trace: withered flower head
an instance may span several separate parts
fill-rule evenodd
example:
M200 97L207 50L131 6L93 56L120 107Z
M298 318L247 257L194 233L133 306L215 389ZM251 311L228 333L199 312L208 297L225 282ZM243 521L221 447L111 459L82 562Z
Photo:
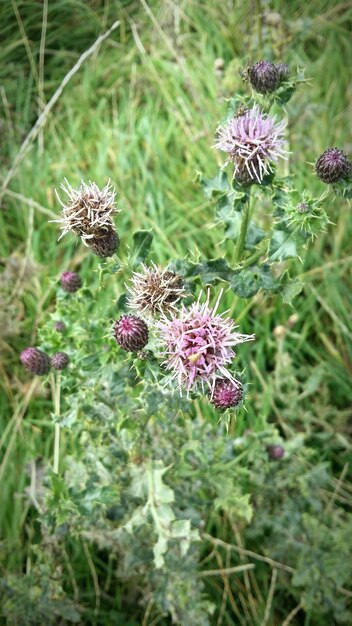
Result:
M116 191L110 186L110 181L100 190L96 183L90 181L87 185L83 180L79 189L73 189L65 178L65 182L61 184L61 188L67 196L66 203L62 202L57 192L55 192L62 207L62 217L58 220L53 220L61 225L62 233L60 238L70 231L80 237L85 244L89 244L89 240L95 237L97 233L114 228L112 217L117 211L115 200Z
M160 269L154 263L149 267L143 264L141 272L134 272L131 280L131 284L129 288L128 301L129 308L144 315L164 314L175 310L177 302L186 296L182 278L177 274L166 269Z

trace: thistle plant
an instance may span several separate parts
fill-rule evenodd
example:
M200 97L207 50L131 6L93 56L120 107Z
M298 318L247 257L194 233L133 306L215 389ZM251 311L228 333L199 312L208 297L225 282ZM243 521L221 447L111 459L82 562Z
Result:
M41 330L42 348L26 348L19 358L26 369L51 384L55 432L52 489L48 470L41 516L42 529L52 537L70 528L70 539L94 542L102 552L116 556L118 576L123 580L148 581L148 593L160 610L181 626L209 625L212 607L199 574L199 560L211 558L218 546L207 532L222 516L233 530L238 522L249 524L254 513L250 495L259 503L262 489L268 492L268 520L271 514L272 467L282 472L282 497L296 488L302 473L314 488L322 478L312 477L308 461L299 471L292 451L300 442L287 442L272 423L260 434L247 429L245 408L251 400L247 368L248 351L256 351L256 337L241 331L252 323L237 319L237 298L250 299L259 292L291 304L303 288L290 259L301 260L312 241L331 224L325 205L330 192L347 197L351 192L351 163L341 148L328 148L311 167L312 175L328 186L317 198L307 189L297 188L294 172L290 171L290 150L287 141L287 111L292 93L306 81L286 64L261 59L243 72L244 91L230 100L228 112L219 124L214 118L214 137L209 139L209 151L218 149L219 169L210 179L199 173L198 180L215 212L214 222L218 235L218 258L195 257L166 259L161 267L153 257L152 234L142 229L132 234L115 230L116 193L109 181L102 189L94 182L83 182L77 190L66 181L60 186L66 197L61 201L60 238L71 231L97 258L99 285L84 287L79 274L66 270L61 276L52 322ZM78 447L66 458L60 450L60 428L71 430ZM292 547L299 587L301 544L301 539ZM286 329L281 329L273 338L283 343ZM242 431L237 433L236 416L242 416ZM333 589L333 575L321 580ZM267 537L258 521L254 531ZM307 519L301 525L299 537L305 537L304 529ZM285 575L296 570L287 565ZM269 458L270 470L262 469ZM302 504L297 494L297 511Z

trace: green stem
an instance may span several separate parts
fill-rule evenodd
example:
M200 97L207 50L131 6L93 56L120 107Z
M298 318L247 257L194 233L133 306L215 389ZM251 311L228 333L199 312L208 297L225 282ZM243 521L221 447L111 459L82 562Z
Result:
M60 375L58 372L56 382L53 373L52 375L51 382L52 396L54 404L54 414L57 419L60 415ZM54 449L53 470L55 474L59 474L59 462L60 440L60 425L57 423L55 423Z
M236 265L240 262L243 252L245 244L247 231L248 230L250 214L250 195L248 195L248 200L244 207L243 212L241 224L240 232L235 249L233 260Z

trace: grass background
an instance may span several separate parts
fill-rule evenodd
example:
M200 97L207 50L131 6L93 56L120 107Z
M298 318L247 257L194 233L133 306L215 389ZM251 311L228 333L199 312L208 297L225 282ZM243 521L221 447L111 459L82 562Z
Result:
M264 56L305 68L309 84L301 86L289 106L290 166L297 176L297 187L321 194L324 188L314 175L311 164L326 147L336 145L351 152L350 133L352 88L349 67L352 15L352 3L319 0L282 2L193 1L140 2L53 0L38 3L31 0L1 0L0 102L1 176L4 180L24 140L45 105L78 58L117 18L121 24L82 66L65 89L2 196L0 215L1 298L0 305L1 344L0 467L1 500L0 515L1 538L15 547L9 560L1 566L6 571L16 570L27 557L33 531L33 513L24 492L29 480L30 461L39 456L51 457L53 443L47 392L24 375L17 356L26 345L35 345L37 329L54 303L54 283L62 270L79 268L88 284L96 279L97 260L91 257L68 236L57 244L57 226L48 222L60 210L54 192L65 176L76 187L82 178L104 184L109 177L117 190L121 210L116 223L125 247L134 229L154 229L153 260L163 262L186 255L204 258L218 256L219 230L212 227L213 210L194 181L198 169L209 177L216 174L218 156L211 148L217 123L225 113L225 100L240 87L239 66ZM348 203L330 198L327 207L332 224L296 268L307 284L292 308L275 299L256 298L249 302L226 297L243 332L256 332L256 343L242 353L251 383L251 396L240 420L258 430L266 420L276 421L284 432L320 432L332 435L331 444L322 447L322 454L335 465L337 478L342 474L348 492L350 449L352 392L350 383L352 343L351 312L351 221ZM285 326L285 339L278 339L273 331L279 325ZM216 72L214 61L224 59L224 71ZM295 325L287 320L295 313ZM258 11L262 16L260 33Z

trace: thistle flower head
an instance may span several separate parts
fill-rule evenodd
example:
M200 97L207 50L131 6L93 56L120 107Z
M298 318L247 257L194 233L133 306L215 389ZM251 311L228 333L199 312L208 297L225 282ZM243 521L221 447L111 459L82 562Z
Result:
M63 290L69 293L73 293L77 291L81 288L82 284L81 277L76 273L67 271L62 274L60 278L61 285Z
M283 447L279 445L271 444L273 445L268 445L266 448L269 458L273 460L277 460L281 459L284 455L285 451Z
M334 183L352 175L352 163L348 158L344 151L335 147L325 150L316 162L315 169L317 176L325 183L329 184Z
M280 76L277 67L269 61L265 60L261 60L248 68L248 78L253 88L258 92L262 94L270 93L276 90L280 82Z
M70 231L81 237L83 243L88 243L93 238L96 233L113 228L113 222L112 217L117 211L115 204L115 192L111 186L110 181L100 190L96 183L90 181L87 185L83 180L79 189L73 189L65 178L65 182L61 184L61 188L67 196L66 203L62 202L58 194L57 195L59 201L62 207L62 215L61 219L55 221L61 225L62 233L60 238Z
M148 342L149 333L148 332L148 327L144 320L134 315L124 315L118 320L116 322L114 326L114 333L116 341L120 346L123 349L127 351L135 352L143 349Z
M286 152L283 147L284 141L284 130L286 125L284 121L276 122L276 118L267 116L256 105L245 111L242 115L235 117L223 127L218 128L218 137L215 147L227 153L228 157L227 163L231 160L234 164L234 178L242 182L247 181L261 183L264 176L272 172L272 163L277 161L279 157L285 158Z
M96 256L106 258L113 256L117 249L120 243L119 236L113 228L107 228L106 230L102 230L91 238L86 242L88 246Z
M60 321L55 322L55 323L54 327L57 332L61 333L65 331L66 330L66 326L65 323L59 320Z
M147 315L164 314L175 310L177 302L186 295L181 277L175 273L166 269L160 269L153 262L150 267L143 264L141 272L134 272L132 277L127 300L129 308L143 315Z
M37 375L44 375L48 373L50 369L50 359L48 355L44 352L34 347L28 347L22 351L20 355L20 359L25 368L29 371Z
M56 352L51 358L51 365L54 369L59 370L65 370L69 363L69 358L67 354L63 352Z
M243 387L241 383L234 384L232 381L225 378L218 378L215 382L213 393L211 397L211 402L216 408L220 410L224 410L231 407L237 407L241 404L243 397Z
M161 341L165 346L164 352L166 369L171 371L173 379L177 380L181 394L183 386L189 391L199 383L204 391L204 384L208 386L213 394L216 378L220 375L228 380L238 388L239 383L235 380L227 368L235 358L234 346L240 343L254 339L254 335L244 335L237 332L232 319L222 317L225 314L216 314L221 294L213 310L209 306L209 293L207 300L204 304L200 304L200 299L189 308L182 305L181 309L169 319L165 316L157 323Z

